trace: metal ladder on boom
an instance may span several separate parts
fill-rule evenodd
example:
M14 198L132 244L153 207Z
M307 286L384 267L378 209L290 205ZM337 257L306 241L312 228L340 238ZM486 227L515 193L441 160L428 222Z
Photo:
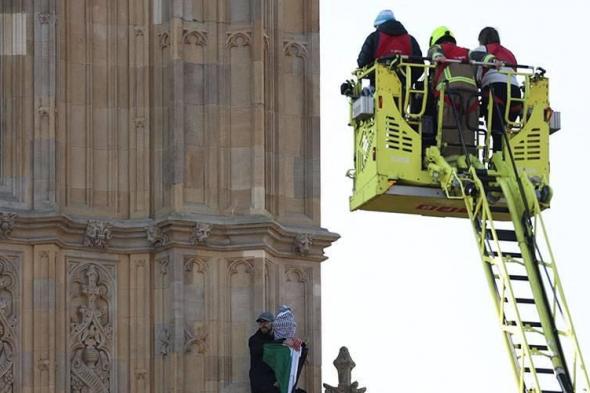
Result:
M509 160L501 159L499 153L492 158L493 170L477 169L473 166L461 172L447 163L436 147L431 147L427 153L431 173L439 180L448 198L463 199L472 225L486 276L494 301L504 341L510 354L511 363L521 393L567 393L590 392L590 381L581 353L542 218L539 193L524 171L518 170L508 144ZM509 213L511 221L499 221L494 219L494 213ZM495 207L493 201L503 200L502 207ZM504 138L504 143L509 144L508 138Z

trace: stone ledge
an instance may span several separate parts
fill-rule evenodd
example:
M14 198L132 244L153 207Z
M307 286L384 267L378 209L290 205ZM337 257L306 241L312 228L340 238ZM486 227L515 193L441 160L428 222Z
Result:
M326 259L324 252L340 236L321 227L285 226L266 216L234 217L220 217L214 218L205 216L181 219L172 217L159 220L111 220L64 216L39 216L31 214L11 213L4 216L9 221L5 226L9 228L2 240L7 243L20 244L45 244L52 243L64 248L85 250L97 249L112 253L135 253L160 252L169 248L187 248L214 251L233 251L264 250L277 257L321 262Z

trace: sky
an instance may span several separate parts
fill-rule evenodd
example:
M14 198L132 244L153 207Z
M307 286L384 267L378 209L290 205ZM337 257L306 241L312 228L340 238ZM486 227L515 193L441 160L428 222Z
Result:
M489 25L498 28L504 45L513 51L520 63L541 66L548 71L551 106L562 113L562 130L551 136L551 182L554 192L552 207L543 214L585 360L590 363L590 257L587 245L590 186L587 180L590 134L587 124L590 113L588 102L590 51L587 40L588 14L582 1L444 1L321 0L322 225L342 236L327 252L328 260L322 264L322 296L323 382L337 385L337 376L332 363L342 345L347 346L356 365L352 377L370 393L492 393L517 391L470 224L467 220L369 212L350 212L347 206L353 183L344 175L353 165L353 131L348 125L348 101L339 94L339 84L349 78L364 40L373 29L372 23L379 10L390 8L426 52L428 37L436 26L444 24L454 32L459 45L474 49L480 29Z

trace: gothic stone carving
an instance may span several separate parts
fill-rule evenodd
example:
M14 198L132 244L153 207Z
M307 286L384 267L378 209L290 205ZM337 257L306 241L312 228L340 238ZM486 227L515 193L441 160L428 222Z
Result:
M18 293L17 285L18 281L17 274L14 266L11 261L0 257L0 392L13 392L15 388L14 378L15 376L15 357L18 353L16 332L18 318L15 298Z
M297 253L304 256L309 254L313 241L311 235L307 234L298 234L295 239L294 244L294 248L296 252Z
M155 225L150 226L146 227L147 238L151 245L156 248L164 247L168 243L169 239L168 235L162 231L162 229Z
M203 223L197 223L193 228L191 239L191 243L194 245L201 244L206 242L210 234L211 229L211 225Z
M10 235L14 228L16 219L16 213L8 213L2 212L0 215L0 239L7 239Z
M200 258L194 257L187 257L184 261L184 267L186 272L192 272L195 264L197 268L196 272L203 273L206 271L207 267L207 262L204 260Z
M306 44L298 42L292 41L283 41L283 50L286 56L292 56L296 57L305 58L308 56L308 52Z
M352 382L352 370L356 365L352 359L347 348L342 346L338 356L333 363L338 373L338 387L334 387L324 383L325 393L364 393L367 388L358 388L358 382Z
M204 354L207 349L207 340L208 334L203 326L197 329L196 335L190 326L186 326L184 330L184 338L185 342L184 347L185 352L192 352L192 347L195 346L198 354Z
M252 38L252 33L248 31L240 31L236 32L228 33L227 34L226 46L229 48L250 46Z
M206 46L208 38L208 33L204 31L192 30L187 30L186 28L183 32L183 42L185 45Z
M157 261L160 266L160 271L161 275L167 275L168 271L169 260L168 257L164 257L157 260Z
M84 240L84 245L87 247L102 248L106 248L108 245L108 243L112 236L111 225L110 223L100 221L96 221L90 220L87 225Z
M158 39L160 48L163 49L164 49L170 46L170 38L168 33L167 32L163 32L163 33L158 34Z
M158 342L159 346L159 353L164 357L168 355L171 349L172 341L172 337L170 329L166 326L161 327L157 337Z
M112 393L113 371L112 358L114 354L113 345L113 308L114 304L113 281L108 272L100 266L94 263L88 263L78 267L71 273L70 310L70 391L74 393Z

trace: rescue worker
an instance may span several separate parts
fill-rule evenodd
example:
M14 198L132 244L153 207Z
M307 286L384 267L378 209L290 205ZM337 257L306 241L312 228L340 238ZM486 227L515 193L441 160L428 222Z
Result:
M446 156L464 154L463 143L469 154L475 154L475 132L478 128L479 110L479 103L477 97L478 90L472 66L466 63L469 59L469 49L457 45L454 35L446 26L440 26L433 30L430 38L428 55L437 65L431 80L433 101L431 108L436 120L440 104L440 94L444 88L445 92L442 125L437 126L442 132L443 145L440 152Z
M401 23L395 19L393 11L389 10L383 10L377 16L374 22L375 31L370 34L366 39L359 54L357 61L359 68L367 66L380 58L391 56L396 54L417 57L412 62L416 62L421 63L422 53L418 43L414 37L410 35ZM419 78L421 73L415 72L412 76L412 82L414 82Z
M412 56L413 58L405 62L423 64L422 53L418 43L414 37L410 35L401 23L395 19L393 11L389 10L382 10L377 16L374 22L375 31L370 34L365 40L357 59L357 63L360 68L370 65L376 60L397 55ZM398 67L394 69L399 78L402 85L402 92L401 96L405 97L406 74L406 67ZM375 90L375 83L374 76L372 73L368 78L370 86L363 88L363 95L372 95ZM423 69L416 70L411 68L411 83L415 84L423 73ZM346 82L341 85L341 94L351 97L351 86L349 82Z
M264 344L277 342L274 337L273 326L274 317L272 313L268 312L263 312L258 317L256 321L258 324L258 330L249 340L250 358L251 364L249 373L251 389L251 393L279 393L278 384L274 373L270 366L263 361L263 352Z
M517 64L516 58L510 50L501 45L498 31L492 27L485 27L479 34L478 39L480 46L471 51L470 58L475 61L489 63L495 67L478 67L476 76L482 92L482 110L488 129L491 127L493 142L493 151L500 151L502 147L502 137L505 127L505 115L509 86L511 98L521 99L521 94L519 84L515 76L499 72L499 70L504 71L517 70L504 66L504 64L513 65ZM522 106L519 101L512 101L508 113L508 119L512 122L516 121ZM491 118L487 112L491 92L496 107L492 111ZM487 122L491 119L491 125Z

